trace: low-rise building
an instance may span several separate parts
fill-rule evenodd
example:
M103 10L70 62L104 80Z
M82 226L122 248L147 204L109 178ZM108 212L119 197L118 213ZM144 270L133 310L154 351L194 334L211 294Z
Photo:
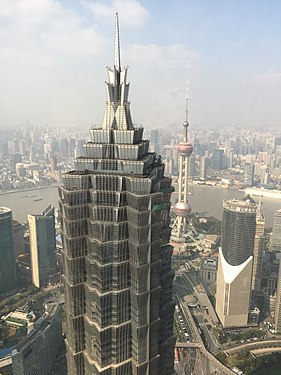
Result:
M201 262L199 275L201 279L207 283L207 284L211 284L215 282L216 282L217 271L217 267L218 263L217 257L209 257L205 258L202 258Z

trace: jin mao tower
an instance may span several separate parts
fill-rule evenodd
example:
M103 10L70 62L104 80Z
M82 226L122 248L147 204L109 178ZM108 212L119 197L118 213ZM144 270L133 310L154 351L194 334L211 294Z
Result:
M108 80L106 84L107 98L104 119L101 127L90 129L91 141L85 145L85 156L77 158L75 162L75 170L65 174L63 186L59 188L63 247L66 319L66 344L69 375L174 375L174 360L173 356L175 341L173 330L174 303L172 297L172 281L175 273L171 270L172 248L169 244L170 232L169 222L170 196L172 192L171 179L164 176L164 165L160 157L148 151L150 141L143 139L143 128L133 126L128 98L127 68L121 68L118 15L116 15L115 61L113 67L108 69Z

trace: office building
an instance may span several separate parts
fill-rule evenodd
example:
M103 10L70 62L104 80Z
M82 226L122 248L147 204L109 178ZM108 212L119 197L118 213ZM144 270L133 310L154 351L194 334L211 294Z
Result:
M272 251L279 252L281 252L281 209L275 211L274 216L273 227L273 231L271 241L271 247Z
M151 133L150 140L153 145L154 144L158 145L159 141L159 130L157 129L153 129L152 131L151 129Z
M207 170L209 158L205 156L201 156L200 161L200 179L202 180L206 180L207 176Z
M256 213L257 207L254 200L250 196L246 196L243 200L223 200L222 234L221 245L225 260L231 265L240 265L253 254L254 242L256 226Z
M251 278L253 257L251 256L244 262L237 266L230 265L225 259L222 250L220 249L219 254L216 297L216 312L223 327L239 327L246 326L248 322L248 317L250 301Z
M55 254L56 250L55 227L54 206L50 205L40 214L36 215L29 214L28 217L30 244L31 263L32 273L32 281L33 285L39 288L47 284L50 276L55 272L56 265Z
M244 170L244 185L245 187L249 187L253 186L254 180L254 168L255 170L254 164L246 164Z
M24 225L19 222L15 220L13 220L13 232L14 252L16 258L19 254L21 254L25 252L25 248L24 237L25 229Z
M256 215L257 207L254 201L251 197L247 196L242 200L224 200L223 205L222 235L217 277L216 306L216 311L223 327L228 327L243 326L247 325L251 291L251 287L253 260L254 244L256 229Z
M263 166L261 170L261 185L267 185L269 183L270 179L269 168L268 170L267 166Z
M0 260L0 294L7 293L16 288L16 264L14 252L13 237L13 226L12 213L11 209L4 207L0 207Z
M252 285L252 290L257 291L261 291L262 265L262 260L263 252L265 248L265 220L264 216L261 211L261 195L260 197L260 202L257 210L256 219L256 226L254 242L253 258L253 262Z
M64 175L64 185L59 188L64 270L66 324L66 341L68 368L68 375L139 375L143 374L174 375L174 351L175 339L173 331L174 303L172 299L172 281L175 273L171 270L172 248L169 244L170 231L169 222L170 198L172 190L171 179L164 176L164 165L160 157L148 151L149 141L143 138L143 128L133 126L128 98L127 68L121 69L118 16L116 16L115 62L113 68L108 68L107 97L104 120L101 127L90 129L91 139L85 146L85 156L77 158L75 162L75 170Z
M223 168L223 157L224 153L222 149L215 149L212 154L211 161L211 165L214 170L222 170Z
M55 303L49 305L49 310L44 317L39 319L35 324L34 329L23 339L16 345L12 352L12 365L13 375L50 375L56 359L56 357L63 343L61 316L62 309L62 305Z
M281 333L281 262L279 262L279 268L277 285L276 298L275 302L274 317L274 321L275 331L279 333Z
M229 151L228 149L228 167L231 168L233 167L234 163L234 150L232 147Z
M195 156L191 155L189 158L188 169L188 175L190 179L191 177L191 179L196 176L196 169Z
M202 280L206 282L206 284L211 284L216 282L218 264L218 260L217 257L205 257L207 258L202 258L201 262L199 275Z

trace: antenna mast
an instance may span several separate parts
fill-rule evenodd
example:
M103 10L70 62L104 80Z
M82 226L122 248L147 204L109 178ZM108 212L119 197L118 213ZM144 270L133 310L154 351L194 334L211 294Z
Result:
M119 17L117 12L116 11L116 15L115 32L115 53L114 64L117 70L120 71L121 69L121 65L120 48L120 44L119 27Z

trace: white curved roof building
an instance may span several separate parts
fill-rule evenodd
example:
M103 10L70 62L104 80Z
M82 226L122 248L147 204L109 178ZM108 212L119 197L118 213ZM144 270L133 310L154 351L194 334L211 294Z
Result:
M219 253L219 257L217 279L216 304L216 311L223 327L236 327L246 326L248 322L249 303L251 288L251 278L253 257L251 256L243 263L237 266L230 265L225 259L220 247Z

